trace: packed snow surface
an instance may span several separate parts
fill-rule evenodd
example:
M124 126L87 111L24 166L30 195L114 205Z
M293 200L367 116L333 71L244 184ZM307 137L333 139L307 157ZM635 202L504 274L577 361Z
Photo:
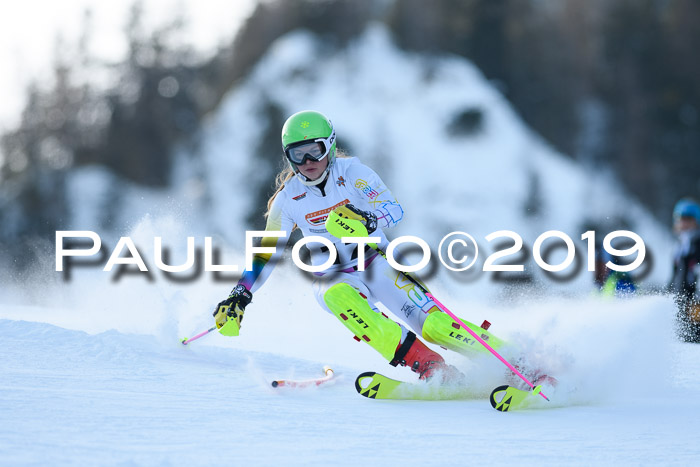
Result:
M696 435L700 426L700 346L675 342L672 330L673 303L669 298L651 297L622 300L581 299L540 301L516 310L473 308L466 302L451 307L476 321L488 315L494 332L514 342L536 363L553 370L561 382L535 409L503 414L492 409L486 397L460 401L376 401L359 396L354 389L354 378L363 371L377 371L413 382L415 376L406 368L392 368L365 344L356 343L345 329L320 310L295 310L283 306L284 298L267 297L247 316L240 338L226 338L214 332L184 347L178 339L207 328L207 323L179 331L165 319L158 326L141 320L136 314L114 321L109 310L90 310L11 306L0 307L0 414L0 463L6 465L46 464L111 465L358 465L445 465L466 459L481 464L647 464L688 465L698 462ZM443 351L449 360L486 389L504 382L504 367L492 357L469 359ZM295 390L270 387L271 380L284 378L301 379L321 376L323 364L336 370L336 382L319 388ZM198 312L179 313L179 321L195 323ZM107 330L115 321L123 329L142 327L142 333Z

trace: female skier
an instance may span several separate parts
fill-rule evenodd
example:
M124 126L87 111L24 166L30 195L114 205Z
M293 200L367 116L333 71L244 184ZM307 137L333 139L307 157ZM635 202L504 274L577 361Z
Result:
M252 270L246 270L226 300L219 303L214 313L220 333L237 336L245 308L269 275L294 227L298 227L304 235L322 236L333 242L337 251L336 262L323 273L315 273L314 290L319 304L353 332L356 340L365 341L394 366L407 366L422 379L429 379L438 371L446 381L460 374L456 369L446 364L441 356L427 347L416 335L422 336L426 341L466 354L484 349L446 314L402 273L393 269L384 257L368 246L364 250L364 271L359 270L357 244L345 244L328 233L324 223L332 210L345 218L361 220L370 235L380 237L379 248L384 250L388 242L382 230L393 227L402 220L404 212L398 201L375 172L355 159L336 155L336 135L331 121L319 112L303 111L290 116L282 128L282 145L288 166L277 177L277 190L268 202L266 231L286 231L287 238L264 237L262 246L276 246L276 254L254 254ZM312 266L326 263L329 248L309 242ZM411 330L390 319L375 307L375 302L380 302L409 325ZM493 337L489 342L494 347L500 343Z

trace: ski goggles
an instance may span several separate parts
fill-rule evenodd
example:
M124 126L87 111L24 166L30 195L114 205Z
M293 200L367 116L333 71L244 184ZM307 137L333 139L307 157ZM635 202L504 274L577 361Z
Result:
M307 159L313 161L321 161L329 154L335 140L335 131L327 138L317 138L311 141L303 141L291 144L285 148L285 154L289 161L296 165L303 165Z

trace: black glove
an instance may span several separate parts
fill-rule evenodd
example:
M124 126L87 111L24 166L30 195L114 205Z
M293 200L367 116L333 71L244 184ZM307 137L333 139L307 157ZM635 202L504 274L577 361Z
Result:
M377 218L375 214L371 212L358 209L351 204L346 204L335 209L334 211L342 217L361 221L367 229L368 235L377 230Z
M235 320L235 324L231 324L232 329L232 333L226 335L237 335L242 321L245 308L252 300L252 294L243 284L238 284L232 290L228 298L220 302L217 306L213 314L216 322L217 328L221 329L225 325L232 319Z

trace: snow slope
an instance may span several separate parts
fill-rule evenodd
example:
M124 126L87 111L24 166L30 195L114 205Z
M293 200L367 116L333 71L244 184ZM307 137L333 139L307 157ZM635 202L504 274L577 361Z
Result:
M352 381L361 371L380 371L409 380L415 377L406 369L392 369L364 345L355 343L330 320L320 320L306 335L285 339L288 327L282 319L287 310L269 309L262 326L253 312L240 340L212 334L184 348L166 327L155 334L129 334L112 330L90 334L53 325L16 319L21 315L45 321L64 320L78 310L64 310L62 319L46 308L0 307L0 324L0 414L0 464L183 465L357 465L444 465L456 462L532 465L592 464L639 465L688 465L698 461L696 434L700 426L700 395L699 346L675 342L671 332L670 299L648 298L605 302L592 298L584 302L548 301L517 313L488 309L495 331L521 345L536 360L555 368L562 382L541 409L503 414L492 409L486 399L434 402L369 400L356 394ZM448 358L487 390L503 381L503 370L493 357L474 362L452 354ZM298 391L271 389L272 379L318 377L324 364L332 365L340 377L332 386ZM267 340L258 339L264 327Z

